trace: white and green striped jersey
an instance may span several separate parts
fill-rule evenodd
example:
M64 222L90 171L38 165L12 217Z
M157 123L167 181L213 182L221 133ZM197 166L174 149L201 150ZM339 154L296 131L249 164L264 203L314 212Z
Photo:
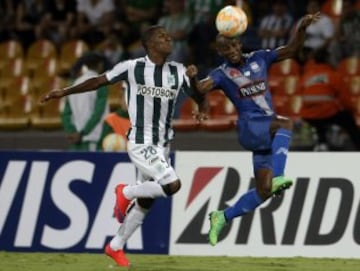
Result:
M138 144L146 144L165 145L173 138L174 133L171 127L171 123L173 116L176 99L180 90L182 90L188 93L190 89L189 79L186 74L186 68L182 64L175 62L166 62L162 65L157 65L150 60L148 56L145 57L124 61L117 64L109 71L105 75L108 81L112 83L123 80L127 82L127 102L131 126L128 136L129 140Z

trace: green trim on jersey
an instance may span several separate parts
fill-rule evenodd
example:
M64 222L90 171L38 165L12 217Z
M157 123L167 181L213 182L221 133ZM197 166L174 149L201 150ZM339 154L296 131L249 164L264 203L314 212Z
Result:
M136 128L135 143L144 143L144 96L141 95L137 95L136 100L137 98L137 105L136 124ZM134 70L135 80L137 84L145 85L145 80L144 76L145 70L145 62L137 61Z
M65 102L65 106L63 111L61 115L62 123L65 132L69 133L73 133L78 132L76 128L71 119L72 113L71 107L69 102L67 98L66 98Z

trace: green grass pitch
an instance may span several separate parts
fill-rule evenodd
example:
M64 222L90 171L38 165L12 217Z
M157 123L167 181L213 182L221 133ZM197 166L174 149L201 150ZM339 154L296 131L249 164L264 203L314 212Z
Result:
M283 258L262 258L240 257L228 257L224 256L212 257L163 256L157 255L149 255L133 254L128 256L132 265L128 270L137 271L217 271L221 270L228 271L328 271L360 271L360 259L301 258L303 257ZM102 254L66 253L22 253L0 252L0 271L98 271L127 270L127 268L117 267L111 259Z

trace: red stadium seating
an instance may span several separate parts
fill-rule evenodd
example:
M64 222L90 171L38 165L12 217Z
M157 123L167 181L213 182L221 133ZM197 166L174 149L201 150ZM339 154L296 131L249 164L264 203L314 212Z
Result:
M197 111L197 106L194 101L190 98L187 98L182 104L180 110L180 115L178 119L174 119L172 122L172 127L173 127L175 131L194 131L198 129L199 125L198 121L193 118L193 113L196 109Z
M322 12L323 12L333 19L336 22L339 18L341 16L342 8L342 0L325 0L321 8Z
M227 97L223 93L221 90L216 90L207 94L207 97L209 105L210 112L209 113L209 119L205 120L200 123L200 128L204 130L211 131L224 131L231 130L235 125L237 118L237 114L234 107Z
M40 84L33 87L32 92L33 106L31 114L30 121L32 127L38 129L52 130L61 128L61 113L63 109L65 100L64 99L51 101L47 103L43 104L39 103L41 95L43 95L46 91L57 88L64 87L65 85L65 81L59 77L52 77L39 83Z
M289 76L300 76L301 72L301 66L295 60L291 59L286 59L286 60L279 62L277 62L271 65L269 71L269 85L271 92L274 87L276 87L280 84L284 77Z
M282 78L275 87L274 85L271 90L272 94L277 95L285 95L289 96L299 94L301 91L300 77L296 75L290 75L282 77Z
M89 47L86 42L85 42L81 40L71 40L66 42L61 46L60 50L60 54L59 58L60 62L60 70L63 72L68 72L77 59L82 56L85 52L89 51Z
M0 130L6 130L23 129L28 128L29 124L29 115L31 111L32 105L31 97L16 90L18 89L22 90L26 92L27 85L26 80L21 80L20 81L18 77L10 86L12 88L7 91L4 98L0 103Z
M18 58L22 58L24 54L23 49L19 41L13 40L11 40L0 43L0 76L4 68L5 63L6 63L11 59Z
M301 95L286 96L284 95L273 95L273 105L276 113L283 116L288 117L295 119L299 118L300 116L300 111L302 102L302 98Z
M33 73L40 64L44 62L44 59L55 58L59 57L58 56L57 51L55 44L49 40L43 39L42 40L38 40L31 44L27 52L26 56L26 60L27 66L31 74L32 73Z
M354 57L349 57L341 60L339 64L338 63L337 71L339 72L345 77L357 75L360 75L360 57Z

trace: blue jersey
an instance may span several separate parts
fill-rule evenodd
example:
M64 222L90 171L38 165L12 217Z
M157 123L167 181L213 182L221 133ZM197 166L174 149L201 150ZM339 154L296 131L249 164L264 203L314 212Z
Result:
M272 138L270 131L271 122L275 115L273 110L272 99L267 80L267 74L269 66L276 60L278 56L276 50L259 50L244 56L244 63L241 65L236 65L226 62L208 74L212 78L217 89L222 89L226 95L232 102L236 108L239 116L237 125L239 141L244 148L255 152L262 151L260 152L271 150ZM255 155L255 168L267 167L271 167L271 155Z
M274 114L273 109L271 94L268 87L267 76L268 69L272 62L276 61L277 53L275 50L259 50L246 55L244 55L244 64L240 65L236 65L226 62L212 71L209 75L214 82L216 89L222 89L227 97L230 99L236 108L240 118L244 117L248 117L252 115L261 116L270 116Z

